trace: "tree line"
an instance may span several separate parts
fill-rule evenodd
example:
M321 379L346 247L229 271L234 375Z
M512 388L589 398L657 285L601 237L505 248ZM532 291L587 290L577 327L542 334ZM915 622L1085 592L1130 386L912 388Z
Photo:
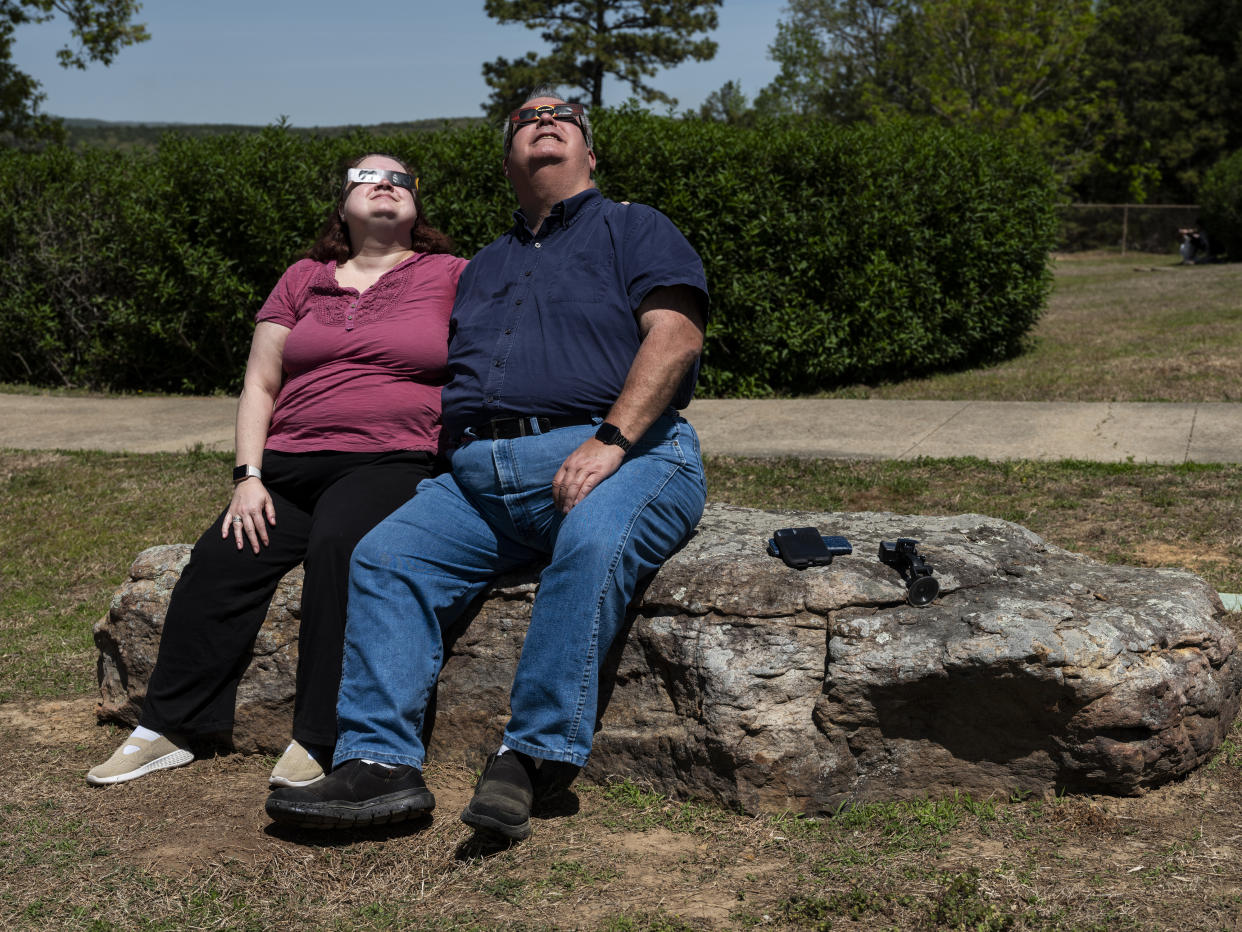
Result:
M786 113L841 122L882 122L901 116L1018 135L1053 165L1067 190L1080 200L1106 202L1193 202L1209 168L1242 144L1242 0L789 0L770 51L781 72L750 104L734 82L718 90L701 108L699 116L729 121L752 120L766 113Z
M1208 169L1242 144L1242 0L786 0L769 53L780 67L778 77L750 100L736 81L727 82L687 117L749 124L777 114L847 124L919 118L947 125L1015 135L1052 165L1066 191L1079 200L1135 203L1195 201ZM484 10L500 24L521 24L541 35L547 50L484 62L481 68L491 92L481 108L494 120L519 105L533 86L548 83L574 89L587 104L602 106L604 77L615 76L642 102L674 107L677 102L652 81L659 69L715 56L718 46L711 38L723 0L484 0ZM12 66L11 51L16 26L61 14L68 18L75 45L59 52L62 66L82 68L92 61L107 64L124 47L150 38L143 25L132 22L141 7L137 0L0 0L0 137L16 142L63 137L63 128L39 111L39 83Z

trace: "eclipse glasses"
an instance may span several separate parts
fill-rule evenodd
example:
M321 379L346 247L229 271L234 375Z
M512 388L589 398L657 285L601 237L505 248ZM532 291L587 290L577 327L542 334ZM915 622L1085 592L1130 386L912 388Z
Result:
M581 125L579 119L585 113L584 108L581 104L573 103L564 103L556 105L543 105L535 107L526 107L513 110L509 117L509 121L514 128L538 121L544 114L549 114L556 120L577 122Z
M350 168L347 172L347 183L367 183L371 184L386 181L392 185L405 188L415 193L418 189L419 179L407 173L389 170L369 168Z

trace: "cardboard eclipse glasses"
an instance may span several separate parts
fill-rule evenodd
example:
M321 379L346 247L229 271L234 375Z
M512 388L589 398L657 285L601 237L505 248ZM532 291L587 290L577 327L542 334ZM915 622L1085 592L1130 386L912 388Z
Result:
M368 183L372 184L387 180L391 185L402 187L414 192L418 190L419 179L407 173L397 171L369 168L350 168L347 172L346 183Z

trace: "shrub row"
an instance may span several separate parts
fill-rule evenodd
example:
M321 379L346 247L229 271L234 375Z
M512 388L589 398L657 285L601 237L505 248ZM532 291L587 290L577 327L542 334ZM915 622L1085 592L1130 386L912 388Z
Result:
M998 360L1016 352L1040 312L1049 284L1046 259L1055 234L1055 190L1048 170L1004 140L911 124L854 128L778 123L742 128L622 110L597 114L598 185L610 197L649 203L666 212L701 252L714 296L701 391L719 394L807 393L856 381L877 381ZM260 133L193 139L167 134L154 152L49 149L38 153L0 151L0 381L191 392L232 391L239 387L255 311L285 266L305 250L332 205L341 162L366 150L398 153L418 164L429 219L454 237L468 256L508 226L514 201L500 170L499 135L482 126L389 136L304 137L276 125Z
M1208 232L1214 253L1222 253L1232 261L1242 260L1242 149L1223 158L1207 172L1200 186L1199 195L1203 228Z

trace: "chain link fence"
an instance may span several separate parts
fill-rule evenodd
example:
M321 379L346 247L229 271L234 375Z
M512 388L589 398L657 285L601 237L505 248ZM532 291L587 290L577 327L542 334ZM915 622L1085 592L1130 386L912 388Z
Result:
M1179 229L1198 225L1199 209L1198 205L1156 204L1106 204L1074 203L1061 208L1061 231L1057 247L1059 251L1071 252L1102 249L1119 249L1122 255L1129 251L1165 254L1177 252L1180 242Z

